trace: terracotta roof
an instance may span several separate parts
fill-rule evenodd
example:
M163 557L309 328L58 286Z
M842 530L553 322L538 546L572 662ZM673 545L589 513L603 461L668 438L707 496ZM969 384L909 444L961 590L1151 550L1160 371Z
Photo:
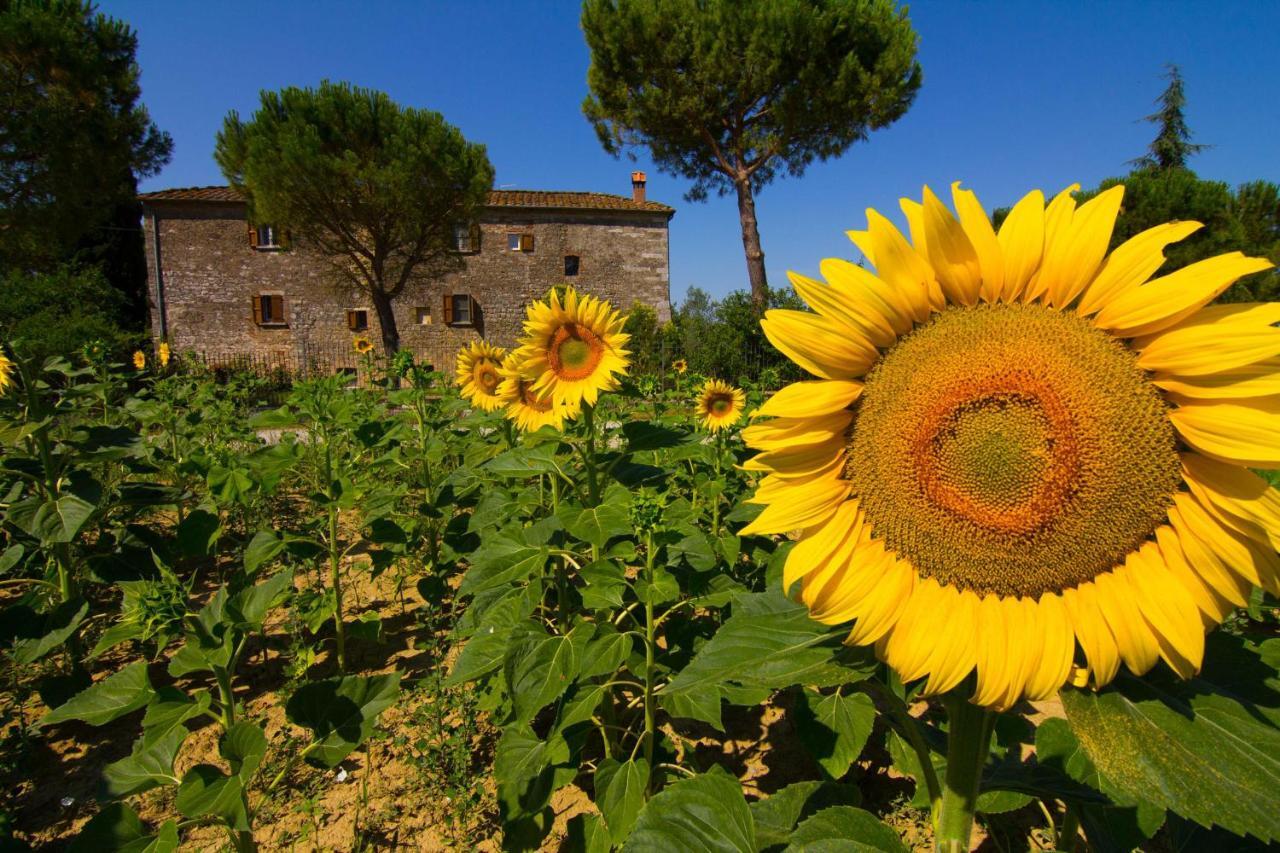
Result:
M489 192L487 207L638 211L673 214L674 208L652 201L636 202L631 197L593 192L513 190L494 190ZM159 190L140 194L139 199L144 202L167 201L235 202L244 200L237 191L228 186L208 186Z

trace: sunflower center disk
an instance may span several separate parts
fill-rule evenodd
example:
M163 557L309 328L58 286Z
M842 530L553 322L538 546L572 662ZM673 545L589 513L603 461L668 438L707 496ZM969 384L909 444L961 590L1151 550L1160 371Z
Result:
M521 380L519 384L519 392L523 403L528 407L539 412L547 412L551 411L553 407L553 403L550 397L541 396L532 392L532 387L533 383Z
M571 323L560 327L556 330L548 348L550 367L559 378L571 380L585 378L591 375L603 356L603 345L599 337L589 329L578 324Z
M709 399L708 408L712 414L723 416L729 412L732 408L732 398L725 395L718 395Z
M1180 478L1175 440L1164 402L1126 347L1077 316L1037 306L1001 305L946 310L899 340L868 375L850 435L846 472L876 533L923 576L978 593L1036 596L1082 583L1116 566L1162 522Z
M500 377L494 364L487 362L480 362L477 366L473 376L475 382L488 394L492 395L500 382Z

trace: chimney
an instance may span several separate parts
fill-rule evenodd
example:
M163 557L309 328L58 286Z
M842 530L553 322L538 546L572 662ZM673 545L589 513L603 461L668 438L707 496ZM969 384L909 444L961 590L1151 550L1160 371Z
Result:
M646 174L642 171L634 171L631 176L632 180L633 196L633 201L637 203L643 203L646 199L646 194L645 190L646 184Z

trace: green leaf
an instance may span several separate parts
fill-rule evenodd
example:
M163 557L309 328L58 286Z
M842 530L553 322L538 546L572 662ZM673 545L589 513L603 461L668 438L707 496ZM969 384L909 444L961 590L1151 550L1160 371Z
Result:
M74 493L65 493L55 500L43 502L36 511L32 521L32 533L46 543L69 543L73 541L80 530L96 510L96 502L100 497L100 488L98 494L92 501Z
M13 650L14 660L20 664L31 664L52 650L62 645L76 631L88 612L88 602L80 598L62 603L45 616L41 630L41 635L35 638L15 640Z
M501 667L506 656L508 647L512 639L512 630L499 630L496 626L489 625L483 627L465 643L457 658L446 682L449 687L477 679Z
M149 681L146 661L136 661L118 672L92 685L49 713L39 722L39 726L46 726L70 720L79 720L98 727L145 706L155 695Z
M643 575L635 581L635 589L637 597L641 602L658 605L677 599L680 594L680 587L678 582L671 572L661 567L655 567L652 571L652 579L646 579Z
M800 824L792 835L785 853L858 853L880 851L887 853L906 853L907 849L902 843L896 831L879 820L869 812L850 806L833 806L817 813Z
M108 627L103 633L88 656L90 660L95 659L121 643L135 639L142 639L144 632L143 625L139 622L128 621L117 623Z
M549 549L544 545L531 544L525 540L523 531L509 529L491 537L478 549L470 555L471 566L464 576L458 591L460 595L473 595L494 587L524 579L541 571L549 555Z
M741 597L735 605L735 612L662 692L668 695L691 694L708 690L730 681L745 685L778 688L800 683L829 665L840 643L832 629L811 619L805 607L788 601L776 592ZM756 613L751 610L752 602L758 607Z
M188 720L196 717L208 710L211 704L211 694L205 689L198 691L194 698L173 686L165 686L157 689L155 697L148 705L142 721L142 726L144 731L143 740L149 743L165 737L171 732L181 729L184 733L183 724Z
M584 608L588 610L618 608L622 607L627 586L624 567L614 560L604 559L587 564L579 570L579 574L587 584L581 590Z
M724 732L721 711L721 707L724 696L721 687L712 686L698 691L673 694L665 690L658 694L658 700L661 707L673 717L690 719L704 722L719 731Z
M166 821L156 835L152 835L133 809L124 803L112 803L107 805L85 825L68 847L69 853L170 853L177 850L179 841L176 821Z
M104 796L111 799L118 799L164 785L180 784L174 772L174 762L178 752L187 735L186 729L171 728L164 736L151 739L145 737L137 739L129 756L107 765L102 771Z
M220 740L219 746L221 755L229 762L233 773L237 775L243 785L247 787L253 778L267 750L267 742L265 732L260 725L247 721L239 721L225 731Z
M790 784L765 799L750 803L749 807L755 823L758 844L761 849L786 846L797 822L823 809L837 805L857 806L861 800L857 786L829 782L807 781Z
M631 533L632 529L625 506L615 503L605 503L597 507L574 512L570 510L567 518L562 516L566 530L575 538L602 549L610 538Z
M650 770L648 763L642 758L619 762L611 757L601 760L595 774L595 801L603 816L615 845L621 845L631 831L645 802Z
M567 826L567 837L568 849L585 853L608 853L614 846L607 827L599 814L581 813L570 819Z
M189 818L197 818L209 815L216 816L235 830L249 830L249 825L243 797L243 789L240 777L235 775L228 776L216 767L208 764L200 764L191 768L183 777L177 793L175 804L180 814Z
M544 635L531 633L517 639L509 648L504 667L508 690L512 700L515 722L528 722L542 708L563 694L577 677L581 669L582 649L590 629L588 625L579 625L567 635Z
M179 549L186 557L203 557L211 554L222 531L221 522L218 515L202 508L196 508L190 512L176 528L176 535Z
M556 471L555 455L558 444L551 442L533 447L519 447L506 451L488 462L483 467L495 476L509 478L524 478Z
M623 849L632 853L682 851L686 853L710 853L717 852L755 853L757 847L753 819L737 779L715 765L710 772L678 781L652 798L641 811L634 828Z
M808 752L832 779L841 779L860 755L875 722L876 712L870 697L860 692L843 697L839 692L823 696L804 690L798 698L796 710L796 731Z
M645 421L626 421L622 427L622 431L628 441L628 447L631 452L658 450L677 446L690 434L686 432L668 428Z
M1144 800L1127 797L1101 775L1082 749L1066 720L1055 718L1044 721L1037 727L1035 737L1036 761L1044 768L1058 771L1091 791L1097 789L1096 799L1081 801L1073 797L1064 799L1075 802L1080 814L1081 824L1092 848L1101 853L1128 853L1143 844L1159 830L1165 819L1165 810Z
M597 627L596 635L586 646L583 652L579 676L585 678L600 675L612 674L628 659L634 645L631 637L619 632L606 622Z
M274 531L261 530L255 533L245 549L243 559L246 571L253 574L262 566L279 556L286 549L286 543L283 536Z
M225 606L225 617L238 629L252 631L261 631L263 622L272 605L292 584L292 572L283 571L260 583L242 590L229 598Z
M710 538L703 531L695 531L669 547L669 552L673 560L683 556L692 568L698 571L710 571L720 563L715 546Z
M500 784L517 786L535 779L545 768L569 760L569 747L562 737L552 737L545 741L537 737L527 725L514 724L504 728L495 752L494 765L494 777Z
M350 676L305 684L295 692L286 705L286 715L291 722L312 731L315 740L306 750L307 762L324 767L334 767L370 735L379 714L394 703L399 693L400 673L367 677Z
M1250 834L1266 842L1280 840L1280 809L1276 808L1275 792L1280 789L1280 729L1248 706L1215 692L1212 684L1200 678L1182 682L1151 677L1144 680L1123 677L1101 692L1065 689L1060 692L1071 728L1092 763L1121 793L1173 811L1204 826L1221 826L1239 835Z

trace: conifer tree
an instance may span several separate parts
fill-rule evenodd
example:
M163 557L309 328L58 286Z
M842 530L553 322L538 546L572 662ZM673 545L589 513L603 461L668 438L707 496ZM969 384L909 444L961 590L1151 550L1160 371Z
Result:
M1177 65L1169 64L1165 76L1169 83L1156 102L1160 108L1143 119L1158 126L1158 134L1149 146L1147 154L1130 162L1138 169L1155 169L1162 170L1186 168L1188 159L1209 146L1191 143L1191 134L1185 118L1186 98L1183 79Z

